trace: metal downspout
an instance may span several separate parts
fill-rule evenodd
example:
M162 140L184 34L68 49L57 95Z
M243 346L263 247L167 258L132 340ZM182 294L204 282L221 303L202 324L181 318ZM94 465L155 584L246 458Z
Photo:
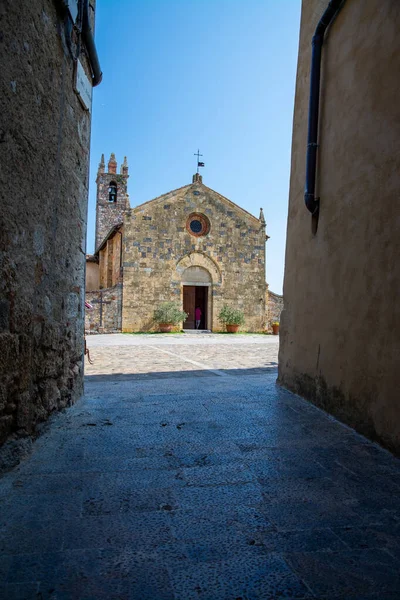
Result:
M307 149L305 193L304 197L305 205L312 215L317 215L319 211L319 198L315 197L316 168L317 160L318 138L320 87L321 61L322 47L326 30L332 22L343 5L346 0L331 0L317 25L312 41L312 50L310 80L310 91L308 121L308 130Z
M102 75L92 30L90 25L89 12L89 0L82 0L81 8L82 20L82 25L81 34L85 44L92 73L92 86L95 87L102 81ZM71 36L73 25L68 14L68 2L65 0L54 0L57 9L60 15L65 19L66 37L66 42L72 57L76 60L78 58L72 53Z
M93 87L97 86L102 80L102 73L99 61L89 18L89 0L83 0L82 29L82 35L88 54L90 64L93 76L92 81Z

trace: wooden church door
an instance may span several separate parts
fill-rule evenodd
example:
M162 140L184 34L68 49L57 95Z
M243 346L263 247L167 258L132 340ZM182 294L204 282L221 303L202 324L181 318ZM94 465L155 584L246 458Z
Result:
M183 310L189 315L183 325L184 329L195 329L195 308L196 290L196 286L183 286Z

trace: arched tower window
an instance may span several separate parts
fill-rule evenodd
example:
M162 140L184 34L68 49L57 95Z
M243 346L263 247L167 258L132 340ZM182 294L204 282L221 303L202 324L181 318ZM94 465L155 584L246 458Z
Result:
M108 199L110 203L116 203L117 199L117 186L116 182L112 181L111 181L109 185L108 191L109 195Z

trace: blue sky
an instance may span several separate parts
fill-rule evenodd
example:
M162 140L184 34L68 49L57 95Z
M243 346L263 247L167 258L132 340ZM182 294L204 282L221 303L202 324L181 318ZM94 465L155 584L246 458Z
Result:
M201 170L204 183L257 216L263 206L269 238L267 245L267 280L272 291L282 293L290 163L291 139L301 0L193 0L97 0L96 25L96 43L103 72L103 82L94 90L92 132L88 234L87 251L93 253L95 216L96 174L101 152L108 159L111 152L115 153L119 165L126 154L130 169L129 188L131 207L189 183L196 168L194 153L199 147L206 167Z

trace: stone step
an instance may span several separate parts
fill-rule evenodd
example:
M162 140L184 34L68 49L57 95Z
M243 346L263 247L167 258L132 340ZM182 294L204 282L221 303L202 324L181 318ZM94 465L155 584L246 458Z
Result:
M189 329L183 329L183 332L187 334L203 334L212 333L211 330L190 329Z

